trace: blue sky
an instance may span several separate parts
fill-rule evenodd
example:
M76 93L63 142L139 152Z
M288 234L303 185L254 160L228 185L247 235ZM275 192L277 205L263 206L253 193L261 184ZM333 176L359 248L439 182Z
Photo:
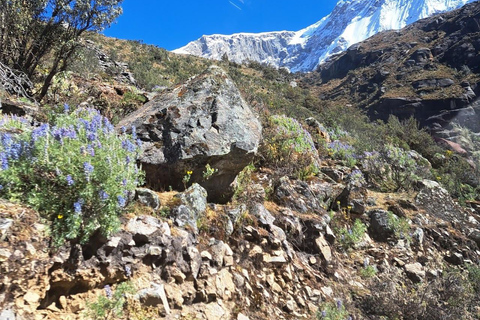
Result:
M148 44L154 44L168 50L176 49L206 34L228 34L240 32L258 32L287 30L296 31L313 24L331 12L338 0L180 0L172 1L158 0L124 0L122 7L124 11L123 15L108 29L104 31L105 35L122 39L141 40Z

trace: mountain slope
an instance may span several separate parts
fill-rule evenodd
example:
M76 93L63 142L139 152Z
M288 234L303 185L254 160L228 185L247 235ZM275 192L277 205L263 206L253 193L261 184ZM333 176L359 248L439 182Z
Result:
M254 34L215 35L205 36L174 51L175 53L190 54L211 59L219 60L226 54L230 60L239 63L249 60L265 63L278 67L286 67L294 72L301 71L311 71L334 54L344 51L350 46L384 30L399 29L420 19L439 13L452 10L460 7L474 0L340 0L332 13L311 26L296 32L274 32Z

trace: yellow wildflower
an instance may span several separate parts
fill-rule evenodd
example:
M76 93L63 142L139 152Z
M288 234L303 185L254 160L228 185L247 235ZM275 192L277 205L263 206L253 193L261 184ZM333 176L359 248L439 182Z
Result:
M62 214L58 214L57 218L59 219L63 219L64 216Z

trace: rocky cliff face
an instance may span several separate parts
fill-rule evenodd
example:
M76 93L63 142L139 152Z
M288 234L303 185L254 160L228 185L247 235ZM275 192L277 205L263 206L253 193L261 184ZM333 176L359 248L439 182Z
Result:
M478 40L480 13L480 4L475 2L455 11L419 21L399 31L390 31L379 34L350 48L345 52L332 59L309 78L312 82L321 81L319 93L325 100L342 98L347 98L346 102L365 108L372 119L387 120L390 115L395 115L402 119L413 117L419 121L422 126L427 126L442 137L451 137L449 131L454 123L467 127L475 132L479 132L478 120L479 116L479 67L480 57L477 52L480 47Z
M370 0L366 1L354 0L341 0L331 13L313 25L296 32L276 32L256 34L249 34L219 35L205 36L174 51L176 53L197 55L206 58L219 60L226 54L230 60L239 63L251 60L272 65L278 67L285 67L294 72L300 71L304 72L313 70L321 63L325 62L329 57L345 50L352 45L382 31L401 28L420 19L439 13L455 9L473 0L455 0L451 1L439 0Z

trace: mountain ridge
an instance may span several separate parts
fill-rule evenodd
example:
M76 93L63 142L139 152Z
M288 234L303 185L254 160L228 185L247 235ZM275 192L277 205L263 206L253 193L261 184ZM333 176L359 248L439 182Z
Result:
M238 33L230 35L217 35L203 36L199 39L173 51L174 53L189 54L216 60L222 59L225 55L233 62L241 63L250 60L271 65L277 67L285 67L294 72L306 72L314 70L318 65L326 61L330 56L343 51L352 45L366 39L379 32L394 29L399 29L420 19L439 13L458 8L474 0L371 0L365 1L353 0L340 0L331 13L314 24L298 31L278 31L258 33Z

